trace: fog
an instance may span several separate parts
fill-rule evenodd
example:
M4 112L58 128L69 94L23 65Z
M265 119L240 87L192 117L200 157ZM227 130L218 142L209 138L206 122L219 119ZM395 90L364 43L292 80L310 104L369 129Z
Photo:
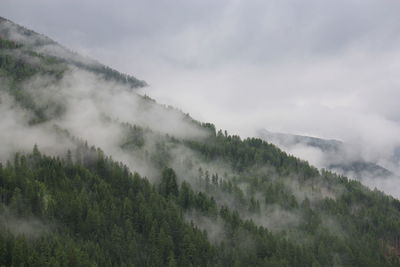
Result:
M31 151L35 143L46 154L61 156L65 155L66 151L76 147L76 140L86 141L91 145L101 148L108 155L130 167L132 171L136 171L150 179L159 176L158 170L144 156L157 154L157 144L167 140L167 135L179 138L183 140L199 140L208 136L208 133L184 113L174 108L160 105L154 101L138 94L129 86L110 80L106 80L102 75L77 67L73 64L60 63L53 67L63 69L63 74L61 78L39 72L12 89L13 83L4 78L0 84L0 109L2 116L0 123L0 160L4 162L13 157L14 153L19 152L25 153ZM20 32L19 28L9 23L2 23L0 29L9 38L30 47L34 44L33 49L41 53L49 53L44 47L54 46L50 51L50 55L63 59L67 62L78 61L82 63L93 64L97 63L74 54L56 44L47 42L43 45L38 45L45 37L38 35L32 35L28 37ZM150 131L144 137L144 144L139 151L130 151L124 148L124 143L130 135L127 124L139 126ZM9 50L8 55L33 65L43 65L42 59L23 50ZM38 119L35 109L40 110L45 121L39 124L32 124L33 120ZM62 131L68 132L67 137Z
M16 1L4 0L0 4L3 15L49 36L75 50L147 81L151 85L142 91L163 103L170 104L188 112L197 120L215 122L218 127L243 136L250 136L263 127L275 131L338 139L357 146L363 158L397 168L397 162L391 162L395 147L400 145L399 108L397 101L400 97L398 72L400 59L399 38L400 24L397 19L400 4L394 0L374 1L309 1L303 4L293 0L277 1L182 1L166 2L157 0L147 1L121 1L117 4L106 1L74 1L56 0L34 1L30 0Z
M37 127L30 127L30 113L18 107L7 93L1 93L0 159L5 160L16 151L30 151L35 143L46 153L56 155L75 145L70 140L59 136L52 127L61 127L76 137L89 142L151 180L155 180L160 174L144 154L157 154L156 146L160 139L167 141L166 134L180 138L197 140L207 137L207 133L190 120L185 111L196 119L215 123L217 127L242 136L254 136L261 129L341 140L349 145L348 159L362 159L382 165L397 173L400 168L394 153L400 144L400 107L397 102L400 97L400 48L398 14L400 3L393 1L339 1L331 2L311 1L301 4L295 1L178 1L171 3L163 1L121 1L117 4L106 1L27 0L17 1L4 0L0 3L1 15L49 36L78 52L146 81L150 86L135 91L78 68L70 68L61 80L53 81L51 77L36 76L25 83L23 89L32 96L38 106L50 104L61 108L62 114ZM179 181L186 180L195 186L199 170L187 168L189 157L193 164L221 177L238 175L223 162L204 163L194 152L182 146L167 143L171 157L170 165L177 173ZM246 219L251 219L273 231L280 231L300 225L302 221L298 213L278 206L262 205L263 215L240 213ZM299 185L290 177L284 177L284 185L299 203L307 199L311 202L340 196L342 187L331 188L323 184L318 184L319 192L314 192L314 185ZM155 133L146 135L144 147L139 151L126 151L121 145L124 140L124 122L152 129ZM297 143L289 152L307 160L319 167L324 167L327 163L322 151ZM187 219L195 221L200 228L208 230L211 240L221 240L221 224L195 214L187 214ZM398 197L398 180L394 178L384 180L366 176L365 183ZM40 48L40 52L82 62L84 59L51 44ZM210 193L219 204L238 209L234 196L215 191ZM324 218L322 224L333 231L340 232L340 228L331 218ZM177 107L185 112L155 104L139 95L148 94L159 102ZM243 184L243 193L245 197L248 184ZM87 59L85 63L96 64L95 60ZM269 170L257 170L265 174L274 171ZM46 110L50 115L57 111L50 109ZM256 199L264 202L263 195Z

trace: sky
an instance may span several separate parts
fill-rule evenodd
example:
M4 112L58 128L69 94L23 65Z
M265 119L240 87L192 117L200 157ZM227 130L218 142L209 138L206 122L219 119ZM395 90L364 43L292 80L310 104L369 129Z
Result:
M146 81L150 86L141 90L161 103L176 106L196 119L215 123L217 127L242 136L253 136L258 129L264 128L273 131L300 134L340 140L356 145L366 158L377 161L391 158L395 147L400 146L400 22L400 1L396 0L268 0L122 0L118 1L92 0L0 0L0 15L50 37L73 50L96 59L105 64Z

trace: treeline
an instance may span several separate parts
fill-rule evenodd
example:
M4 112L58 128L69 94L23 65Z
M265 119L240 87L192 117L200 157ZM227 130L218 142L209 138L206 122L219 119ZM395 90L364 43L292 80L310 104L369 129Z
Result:
M10 214L19 220L29 221L32 217L40 220L48 229L38 237L28 231L23 235L10 231L6 221L2 223L0 234L0 263L6 266L62 266L112 266L116 265L137 266L223 266L234 263L240 266L251 264L255 266L269 262L291 261L284 256L291 250L281 250L278 246L293 248L293 257L300 257L301 251L287 242L275 240L267 230L259 228L250 222L242 222L237 213L232 213L226 208L218 210L214 201L201 193L195 193L186 182L178 186L174 170L165 168L159 186L153 186L136 174L131 174L126 167L105 157L100 150L82 149L78 152L80 159L73 163L71 154L64 159L47 157L43 155L35 148L32 154L15 156L13 163L8 163L0 168L1 210ZM207 239L207 233L184 221L183 216L184 210L195 209L207 216L215 217L220 216L226 221L228 244L212 245ZM255 244L273 249L263 252L261 247L239 253L239 242L235 242L235 233L246 232L261 240ZM274 252L281 251L281 258L276 255L271 257Z
M177 206L158 192L147 180L143 179L137 174L131 174L126 167L112 161L97 150L80 151L81 160L72 163L71 155L65 159L45 157L36 148L31 155L16 155L14 162L0 168L0 178L2 210L12 214L16 218L29 222L29 218L37 218L49 229L34 239L29 232L21 235L9 231L5 221L0 232L0 264L7 266L116 266L191 266L208 266L216 257L215 251L207 241L205 234L194 227L184 222Z
M85 64L81 62L72 60L70 61L65 61L71 63L75 66L82 69L92 72L96 74L102 75L104 79L118 83L133 88L139 88L147 86L146 82L138 79L130 75L119 72L107 66L103 65L99 63L91 64Z
M37 73L43 72L43 65L45 66L49 63L60 65L62 68L56 68L58 73L43 73L46 74L53 74L60 78L67 65L72 66L100 75L105 79L134 88L138 88L147 86L146 82L138 79L130 75L119 72L109 67L82 57L76 53L68 50L57 43L44 36L38 34L19 26L16 26L21 33L20 34L33 41L30 45L15 42L6 38L9 33L8 25L4 26L1 23L8 23L7 20L0 20L0 50L1 54L0 61L0 76L2 71L6 71L7 75L17 81L21 81L26 79ZM52 56L34 52L36 49L47 45L52 45L64 50L66 54L70 54L70 58L56 55ZM24 53L26 58L31 57L29 60L22 60L21 57ZM42 61L38 64L30 64L29 62L34 62L39 60ZM48 67L45 72L52 71ZM13 49L13 51L8 50Z

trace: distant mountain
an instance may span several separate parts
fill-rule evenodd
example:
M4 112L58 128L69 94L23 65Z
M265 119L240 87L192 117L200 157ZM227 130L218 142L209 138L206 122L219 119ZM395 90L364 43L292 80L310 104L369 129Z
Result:
M258 132L259 136L273 143L278 143L286 147L289 147L298 144L302 144L320 149L324 152L337 152L343 149L344 144L340 141L336 140L332 140L322 139L314 137L282 133L271 132L265 129L263 129Z
M290 153L291 150L296 147L301 146L309 147L317 149L322 152L323 160L323 166L320 166L339 173L349 175L354 178L361 179L365 176L370 177L377 177L382 178L395 176L392 172L375 163L363 160L359 155L353 155L349 156L351 147L340 141L336 140L330 140L313 137L291 134L270 132L270 131L264 129L257 132L259 137L264 140L272 143L282 148Z
M213 124L199 122L174 107L162 105L133 89L146 84L131 76L125 75L69 51L46 37L0 18L0 266L279 266L400 266L400 201L377 190L372 190L356 181L326 170L321 170L259 138L244 138L217 129ZM292 136L281 141L297 144L301 141L333 155L343 146L340 142Z

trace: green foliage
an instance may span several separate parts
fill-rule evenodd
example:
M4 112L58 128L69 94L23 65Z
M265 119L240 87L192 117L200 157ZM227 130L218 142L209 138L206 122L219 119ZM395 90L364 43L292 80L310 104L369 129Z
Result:
M326 199L320 203L321 207L312 207L309 201L303 202L300 207L304 212L304 222L302 231L314 237L314 242L297 242L258 226L251 220L245 219L236 211L224 206L219 207L215 200L206 194L194 191L188 183L184 182L179 185L175 172L170 167L164 170L157 190L137 174L131 174L126 167L113 161L97 149L82 146L79 150L79 160L73 162L69 155L64 159L47 157L41 153L36 146L30 155L16 155L13 162L0 167L0 192L3 218L6 211L12 220L25 221L25 226L34 218L40 222L46 230L35 235L32 229L21 234L10 226L11 220L0 220L0 264L7 266L16 265L51 266L62 265L87 266L91 265L104 266L118 265L141 266L280 266L332 266L336 264L347 266L397 266L397 258L385 257L383 246L375 241L380 237L389 244L389 236L398 235L397 202L376 192L367 192L357 184L348 181L344 183L356 194L346 194L338 201ZM348 237L340 238L317 226L321 224L321 215L335 211L337 216L344 218L343 222L349 224ZM222 230L217 240L212 243L206 237L213 232L202 231L193 224L185 221L183 214L194 212L200 218L209 218L211 224L220 225ZM366 225L365 217L353 218L346 207L340 211L344 201L357 203L360 199L369 205L364 211L369 213L370 223ZM380 208L391 215L383 217ZM253 198L250 205L257 206Z
M159 187L159 193L165 196L169 196L178 197L179 192L178 189L177 180L175 172L170 168L165 168L162 174L161 181Z
M0 168L0 182L2 210L6 210L19 220L28 222L33 217L39 220L49 229L38 237L21 235L8 229L10 222L4 221L0 229L0 244L9 244L0 250L5 256L0 258L0 263L7 266L23 264L41 266L57 264L71 266L88 266L94 264L99 266L120 265L151 266L176 265L187 266L184 262L199 266L208 266L215 258L215 252L201 231L185 223L176 205L167 198L155 191L151 185L137 174L131 174L127 168L104 157L100 150L81 148L82 161L74 163L64 159L45 157L36 148L32 154L25 156L16 155L14 163ZM177 185L173 180L175 175L172 170L165 170L168 192L178 196ZM185 252L190 246L190 258Z

